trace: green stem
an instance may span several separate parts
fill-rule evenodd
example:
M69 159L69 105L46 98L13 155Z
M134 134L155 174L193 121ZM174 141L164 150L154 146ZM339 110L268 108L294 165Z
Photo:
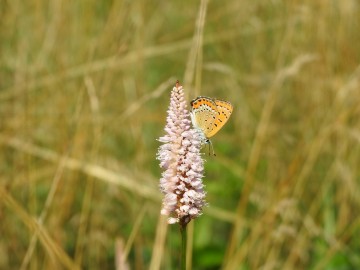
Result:
M182 270L186 270L186 255L187 237L187 232L186 227L187 229L187 224L180 224L180 228L182 241L181 248L181 260L180 265Z

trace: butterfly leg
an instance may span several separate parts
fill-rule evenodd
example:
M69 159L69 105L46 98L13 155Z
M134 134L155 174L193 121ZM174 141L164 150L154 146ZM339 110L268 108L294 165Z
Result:
M209 145L209 157L211 154L210 153L210 149L212 149L212 152L213 156L217 156L216 155L214 151L214 148L212 142L211 143L210 139L206 139L205 143Z

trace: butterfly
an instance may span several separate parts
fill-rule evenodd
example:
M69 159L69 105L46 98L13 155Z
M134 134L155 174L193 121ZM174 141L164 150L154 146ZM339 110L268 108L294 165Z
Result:
M233 110L233 107L231 103L226 101L200 96L190 102L192 109L190 115L194 127L202 131L204 143L211 145L210 138L216 134L225 124L228 120ZM212 155L215 155L214 150Z

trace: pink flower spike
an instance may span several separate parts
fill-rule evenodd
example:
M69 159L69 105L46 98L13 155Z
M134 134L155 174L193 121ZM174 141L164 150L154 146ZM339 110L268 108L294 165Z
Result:
M159 141L163 143L159 148L157 158L160 162L160 166L164 171L160 180L160 189L164 196L162 206L161 214L169 216L168 223L173 224L179 222L184 225L202 214L202 208L206 205L204 187L202 181L204 170L203 161L200 151L202 138L198 131L191 129L190 113L189 113L184 95L183 87L177 82L171 93L170 103L165 128L166 135L159 138Z

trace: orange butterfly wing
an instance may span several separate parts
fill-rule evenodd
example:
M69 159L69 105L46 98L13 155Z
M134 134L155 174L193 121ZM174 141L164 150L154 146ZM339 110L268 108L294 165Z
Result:
M213 128L210 132L206 134L207 138L209 138L215 135L225 124L228 120L231 114L232 114L233 108L232 104L226 101L216 99L214 100L217 108L217 118L216 116L215 121L213 124Z

